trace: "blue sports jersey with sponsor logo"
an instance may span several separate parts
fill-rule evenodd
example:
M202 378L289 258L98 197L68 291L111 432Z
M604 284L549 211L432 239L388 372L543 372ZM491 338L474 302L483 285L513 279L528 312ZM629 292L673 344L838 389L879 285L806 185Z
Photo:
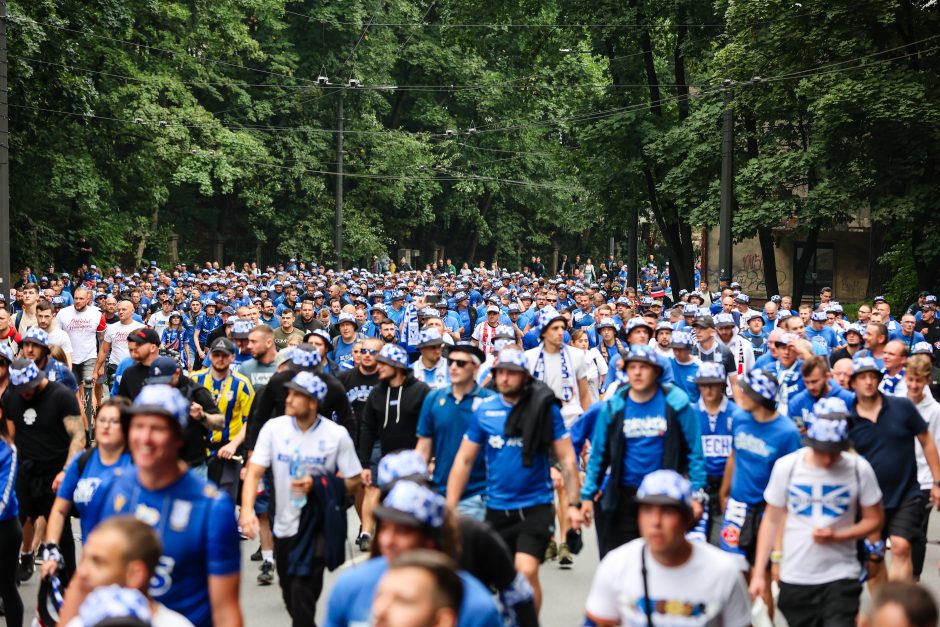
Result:
M703 402L700 400L693 404L700 421L702 436L702 445L706 468L706 474L711 477L723 475L728 457L732 449L732 426L734 413L740 409L734 402L724 397L715 414L709 414Z
M482 446L486 467L488 507L497 510L514 510L545 504L552 504L554 500L549 461L545 454L536 454L530 467L524 466L522 458L523 443L521 437L506 438L504 434L506 421L513 405L505 401L501 395L495 395L481 403L470 420L465 438ZM552 404L553 438L557 440L568 436L558 406Z
M164 550L150 583L150 592L154 599L186 617L197 627L211 627L212 621L208 584L208 577L238 574L240 566L239 539L232 500L211 484L188 471L172 484L160 490L150 491L140 485L135 471L115 470L113 481L98 489L87 509L88 525L91 530L101 521L115 515L131 515L152 527L160 538Z
M625 440L625 454L622 461L623 465L622 484L628 486L639 486L646 475L661 468L667 424L665 396L658 386L657 391L649 401L639 403L633 400L627 394L622 426L622 430Z
M114 465L106 466L100 458L99 451L96 447L90 454L82 471L79 467L80 456L75 457L67 468L62 482L57 492L57 496L72 502L80 517L82 541L86 540L91 528L85 514L90 502L102 483L110 481L114 471L132 466L133 462L128 453L123 453Z
M740 410L734 413L732 426L733 446L735 465L731 483L730 497L737 501L751 506L763 502L763 492L769 480L772 468L777 459L800 448L801 442L799 431L791 419L785 416L779 415L769 422L757 422L750 413Z

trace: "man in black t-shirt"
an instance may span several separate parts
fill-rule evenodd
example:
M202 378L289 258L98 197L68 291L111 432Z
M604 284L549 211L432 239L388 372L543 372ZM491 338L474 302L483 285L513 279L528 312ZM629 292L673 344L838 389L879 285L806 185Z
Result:
M124 370L118 389L118 395L130 399L134 399L142 389L149 374L150 366L159 356L160 339L155 330L148 327L132 331L127 338L129 353L136 363Z
M915 326L916 331L921 333L926 341L931 344L933 351L934 365L940 365L940 319L938 319L936 311L936 296L929 295L925 297L925 303L921 310L921 320L918 321Z
M19 505L19 518L24 524L42 517L48 518L58 488L72 459L81 453L85 445L85 431L76 395L64 385L48 379L43 371L31 360L19 357L9 367L10 384L0 400L4 416L15 428L14 441L21 461L15 489ZM71 533L63 533L59 548L66 564L60 576L63 584L67 584L75 568L74 542ZM21 553L18 577L21 581L31 578L34 559L32 553ZM28 527L24 532L24 547L32 547L32 528Z
M338 374L337 378L346 390L346 395L353 410L355 418L355 432L351 434L357 448L367 400L373 388L379 383L378 368L376 357L384 344L383 340L376 338L369 338L362 342L359 365L355 368L343 371ZM368 529L373 527L371 516L371 511L363 512L365 489L360 483L355 492L355 506L360 519L363 523L362 527Z
M346 394L354 413L356 421L356 432L352 434L354 442L358 444L358 438L367 399L370 392L379 382L376 357L384 344L379 338L370 338L363 341L360 356L360 362L358 367L340 372L336 377L346 390Z
M871 553L869 570L873 582L882 582L886 573L880 565L884 558L884 538L891 538L891 561L886 575L892 580L910 580L913 574L912 545L922 540L923 531L920 527L925 503L917 476L917 463L915 455L915 440L920 443L934 481L929 497L934 506L940 505L940 459L937 447L915 405L908 398L882 394L878 387L883 375L880 367L872 357L861 357L855 361L850 383L857 398L849 409L849 436L855 448L872 466L883 494L884 522L879 537L869 538L869 542L883 542Z

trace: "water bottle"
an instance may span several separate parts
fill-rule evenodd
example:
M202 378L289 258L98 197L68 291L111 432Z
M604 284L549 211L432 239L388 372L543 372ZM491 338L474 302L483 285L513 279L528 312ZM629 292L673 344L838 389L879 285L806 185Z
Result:
M300 454L299 449L295 448L290 461L290 474L292 479L302 479L307 476L307 472ZM297 509L301 509L306 505L307 499L307 495L303 492L292 488L290 492L290 504Z

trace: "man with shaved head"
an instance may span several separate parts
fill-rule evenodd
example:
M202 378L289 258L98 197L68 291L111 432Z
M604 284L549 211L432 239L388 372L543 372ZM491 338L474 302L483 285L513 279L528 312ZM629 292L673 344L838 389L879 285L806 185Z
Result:
M901 396L906 396L906 385L904 379L904 369L908 354L908 348L902 340L891 340L886 344L882 356L884 362L883 377L878 388L885 394L891 394Z

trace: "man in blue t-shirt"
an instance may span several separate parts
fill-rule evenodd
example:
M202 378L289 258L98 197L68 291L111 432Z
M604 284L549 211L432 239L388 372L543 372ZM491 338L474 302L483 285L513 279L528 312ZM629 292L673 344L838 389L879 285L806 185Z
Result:
M775 409L779 386L772 374L761 370L755 370L737 379L738 391L735 397L741 409L732 416L732 448L727 464L720 495L725 501L719 547L736 556L742 570L748 570L754 561L758 528L764 507L763 494L769 480L773 466L778 459L800 448L802 439L794 423Z
M455 508L462 499L476 458L482 449L486 466L487 521L503 538L515 556L516 569L528 579L534 590L537 609L541 604L541 591L538 579L538 570L554 532L554 494L548 454L553 451L560 464L570 504L567 514L571 529L579 530L582 522L578 493L579 478L573 447L561 416L559 404L551 388L532 378L523 353L513 348L505 348L498 355L499 359L492 369L499 394L486 399L475 411L454 461L447 484L447 502Z
M706 480L699 422L686 394L678 386L663 382L664 366L651 347L636 343L623 357L624 369L617 372L620 387L603 405L591 438L592 450L581 491L582 510L586 518L593 517L594 500L599 496L606 471L610 471L609 485L601 496L604 515L611 517L604 522L605 537L600 540L601 555L639 537L637 517L636 491L645 476L657 470L666 469L687 472L693 487L697 492L696 517L701 514Z
M805 338L814 344L820 345L821 350L815 354L826 354L839 347L842 343L838 335L831 326L826 326L827 314L823 311L814 311L810 317L810 325L804 329Z
M788 414L800 431L804 433L813 416L813 408L816 402L824 398L835 397L842 399L849 406L854 400L854 395L849 391L844 389L833 379L827 357L819 355L814 355L807 358L801 365L801 375L805 389L797 393L788 402Z
M940 506L940 459L937 452L937 447L915 405L908 398L883 394L878 387L882 377L881 369L872 357L860 357L855 361L850 382L857 400L849 406L849 436L855 448L872 466L883 494L884 512L884 523L879 537L869 537L870 559L875 572L870 571L872 582L883 582L886 576L892 580L911 580L913 572L912 544L919 541L923 532L920 526L926 502L919 486L914 441L919 442L933 478L930 500L934 506ZM885 555L884 538L891 538L891 562L886 572L881 565Z
M708 506L707 511L708 515L705 525L705 538L711 543L717 545L717 532L720 527L721 511L720 490L728 457L732 447L732 419L735 412L739 411L738 406L725 395L727 375L722 364L707 361L699 367L693 381L699 393L699 398L693 405L698 418L702 434L702 448L707 479Z
M448 349L446 356L450 384L442 388L433 390L425 397L419 417L417 429L418 440L417 449L427 461L435 459L433 480L438 493L445 494L452 462L460 446L476 408L484 401L496 393L476 384L476 375L485 358L483 351L468 342L461 342ZM482 521L485 516L486 467L482 456L478 456L471 471L469 480L457 508L460 513Z
M163 552L151 581L151 593L154 599L183 615L197 627L216 625L242 625L242 617L238 599L240 559L239 541L232 500L213 485L200 478L180 462L180 452L184 444L184 430L189 420L190 405L176 388L161 384L144 386L129 411L130 417L127 440L136 467L127 471L115 470L113 481L97 491L86 511L88 527L92 529L100 521L115 515L131 515L154 528L161 540Z
M371 559L343 572L331 590L324 625L328 627L353 627L370 624L372 601L381 578L388 571L390 563L409 550L420 548L432 550L456 558L456 547L453 534L442 531L454 529L453 513L448 510L443 497L404 474L382 488L387 491L381 505L374 510L377 521L376 542L379 553ZM472 575L464 571L459 573L463 586L463 597L458 611L456 627L502 627L500 615L490 591ZM394 462L409 462L406 456ZM383 464L393 456L383 458Z

